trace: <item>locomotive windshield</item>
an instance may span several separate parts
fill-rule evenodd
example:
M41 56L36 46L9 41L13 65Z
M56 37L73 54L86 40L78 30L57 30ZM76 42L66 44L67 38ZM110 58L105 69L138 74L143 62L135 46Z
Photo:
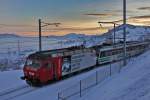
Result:
M28 59L27 58L26 65L27 66L35 68L39 68L40 66L40 62L38 60Z

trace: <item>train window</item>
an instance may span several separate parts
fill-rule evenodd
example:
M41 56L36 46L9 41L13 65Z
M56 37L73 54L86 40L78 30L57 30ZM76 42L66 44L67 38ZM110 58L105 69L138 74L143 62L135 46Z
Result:
M48 66L46 67L50 68L51 67L51 63L48 63Z
M130 47L130 51L134 50L134 48L132 47Z
M102 53L101 51L100 57L111 56L112 54L112 52L110 51L103 51Z
M104 50L102 53L101 51L100 57L105 57L106 56Z
M36 68L40 67L40 62L36 60L28 59L27 58L26 65L28 66Z
M127 51L131 51L131 48L129 47L127 47Z
M112 55L112 51L108 51L106 56L111 56Z
M51 66L51 63L46 63L44 66L48 68L52 67Z
M123 52L122 51L120 48L118 51L119 54Z
M120 54L122 51L121 49L117 49L113 51L112 50L112 55Z
M117 53L114 51L112 51L112 55L115 55Z
M51 63L48 63L47 67L50 68L52 66Z

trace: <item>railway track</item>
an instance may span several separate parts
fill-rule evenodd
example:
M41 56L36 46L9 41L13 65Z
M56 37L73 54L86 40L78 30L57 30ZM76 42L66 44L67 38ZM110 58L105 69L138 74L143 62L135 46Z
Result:
M23 95L27 94L36 90L40 88L32 87L31 87L27 85L21 85L23 86L14 87L16 88L11 88L1 91L0 92L0 100L10 100Z

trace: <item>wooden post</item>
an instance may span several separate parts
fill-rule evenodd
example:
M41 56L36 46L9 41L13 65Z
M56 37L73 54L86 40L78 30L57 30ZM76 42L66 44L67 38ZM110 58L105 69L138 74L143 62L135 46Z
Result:
M59 100L60 96L59 91L58 94L58 100Z
M112 71L111 68L111 62L110 64L110 77L112 73L111 72Z
M96 86L98 83L98 71L96 71Z
M82 83L81 85L81 79L80 82L80 97L82 97L81 91L82 93L82 86L81 88Z

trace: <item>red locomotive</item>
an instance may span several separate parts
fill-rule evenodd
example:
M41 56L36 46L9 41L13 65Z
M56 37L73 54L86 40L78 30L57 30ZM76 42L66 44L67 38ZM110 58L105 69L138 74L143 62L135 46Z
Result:
M123 46L119 45L112 46L102 47L104 48L98 47L89 48L79 47L73 47L61 49L44 51L40 52L32 53L34 54L29 55L26 61L25 65L23 69L24 73L24 75L21 79L25 79L27 83L31 85L31 84L34 85L46 83L50 81L59 80L66 76L83 70L88 69L98 64L102 64L114 61L121 60L123 57ZM144 42L142 43L131 43L127 44L127 57L133 56L141 53L148 47L149 43L148 42Z
M48 81L59 80L64 76L81 70L90 67L88 66L92 66L96 65L96 53L93 49L77 47L70 47L72 48L67 48L63 49L53 50L38 52L32 54L27 57L26 63L23 69L24 73L24 77L21 78L24 79L28 82L27 83L31 85L32 84L47 83Z

